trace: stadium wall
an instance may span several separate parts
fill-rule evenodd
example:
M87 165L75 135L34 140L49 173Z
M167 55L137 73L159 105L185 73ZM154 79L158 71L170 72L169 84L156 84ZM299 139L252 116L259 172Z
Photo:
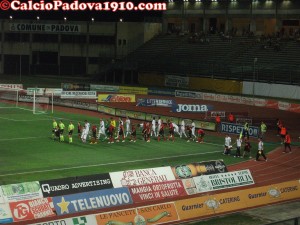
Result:
M300 98L300 87L295 85L274 84L266 83L252 82L244 81L243 84L243 89L242 94L249 95L262 96L267 97L282 98L299 100Z

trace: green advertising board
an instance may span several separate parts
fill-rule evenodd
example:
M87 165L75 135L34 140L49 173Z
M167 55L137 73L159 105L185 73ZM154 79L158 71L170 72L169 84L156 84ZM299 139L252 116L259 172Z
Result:
M109 107L102 105L98 105L98 111L101 112L111 115L115 115L116 113L116 109L114 108Z

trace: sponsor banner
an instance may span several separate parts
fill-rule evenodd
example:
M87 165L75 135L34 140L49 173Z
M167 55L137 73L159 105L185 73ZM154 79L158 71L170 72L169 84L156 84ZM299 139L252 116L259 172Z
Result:
M227 123L221 122L221 132L224 133L236 134L238 135L243 131L244 127L243 125L235 124L231 123ZM252 137L258 137L259 133L259 128L254 126L249 126L249 136Z
M119 88L119 92L122 93L134 94L138 94L147 95L148 93L148 88L138 87L121 86L120 86Z
M132 209L126 209L122 210L103 213L95 215L96 220L98 225L123 225L143 224L139 219L139 217L135 208L130 208Z
M59 24L37 23L10 23L9 26L10 31L23 32L35 32L54 33L52 32L59 33L80 33L81 31L81 25L75 24Z
M97 105L96 103L84 102L79 100L69 99L53 98L53 103L56 105L58 105L70 107L84 109L90 110L97 111Z
M61 96L61 98L65 98L80 99L96 99L97 97L97 92L95 91L62 91Z
M52 95L53 93L53 96L61 96L61 94L63 90L60 88L46 88L45 90L45 94L48 95Z
M202 121L195 120L194 123L195 121L195 126L196 128L200 128L206 130L215 131L216 127L216 124L214 122L210 122Z
M56 179L50 180L40 181L40 184L43 194L44 197L50 197L59 196L78 193L86 192L105 189L113 188L112 182L108 173L93 175L86 176L72 177L60 179Z
M202 175L208 175L212 174L228 172L227 168L223 160L212 160L210 161L205 161L197 163L193 163L185 165L180 165L172 167L172 171L176 179L181 179L190 178Z
M54 212L55 210L53 206L53 203L51 198L39 198L37 199L29 200L14 202L9 203L13 218L14 222L37 219L42 218L54 216L56 215Z
M300 105L298 104L296 104L292 103L290 109L289 107L288 111L293 112L300 113Z
M0 90L18 90L23 89L23 84L0 84Z
M211 111L210 113L210 117L211 117L215 118L218 114L221 118L225 118L226 116L226 112L224 111Z
M27 95L34 95L34 91L36 96L41 96L45 94L45 88L27 88L26 92L27 90Z
M58 215L60 215L80 212L89 210L109 208L118 206L132 204L132 200L128 188L123 187L121 188L115 188L96 191L81 193L68 195L64 196L55 197L51 198L53 199L54 206Z
M82 216L70 218L59 219L50 221L43 222L31 224L28 225L98 225L96 219L94 215L86 215Z
M252 106L254 104L253 101L254 103L253 98L247 97L241 97L241 104L250 105Z
M252 118L238 117L236 119L236 123L242 125L244 125L246 122L250 125L252 125Z
M151 99L143 98L139 98L137 101L136 107L137 106L147 106L168 107L172 107L174 103L175 104L176 104L174 100L160 99Z
M135 95L127 94L99 94L98 97L98 102L135 102Z
M175 123L175 124L179 124L179 118L170 116L160 116L163 123L168 123L166 122L171 121ZM167 130L165 126L165 128L165 133ZM150 119L148 120L151 121L153 117Z
M186 179L182 179L182 182L186 191L188 195L193 195L198 193L197 190L196 186L194 182L193 178L188 178Z
M191 104L174 104L172 108L172 112L182 112L199 113L204 113L211 110L213 107L209 105Z
M148 94L151 95L167 96L173 96L175 95L175 91L172 89L166 89L152 88L148 88Z
M90 90L92 91L103 92L107 92L118 93L119 91L119 86L104 85L100 85L92 84L90 86Z
M203 99L203 93L199 92L189 91L178 90L175 90L175 97L187 98L196 99Z
M61 83L61 87L63 90L64 91L74 91L72 90L81 91L89 91L90 89L90 85L88 84L71 83Z
M104 113L111 115L115 115L116 113L116 109L114 108L109 107L102 105L98 105L98 111Z
M210 213L217 214L232 211L233 211L241 209L246 208L245 203L245 199L242 195L243 191L237 191L233 192L228 192L207 197L207 198L204 204L207 209L208 210L212 212Z
M33 98L34 99L32 95L19 95L19 99L17 99L21 102L33 102ZM36 97L35 98L35 102L38 103L45 104L49 104L49 97L38 96Z
M118 109L115 109L115 115L117 116L126 117L128 116L129 118L141 120L145 120L145 118L146 114L142 112L130 111Z
M137 224L159 224L168 223L176 221L179 221L179 218L174 202L171 202L167 203L162 203L162 204L146 206L137 208L138 214L138 219L139 223L134 223Z
M12 223L13 221L13 220L10 208L8 203L0 203L0 224Z
M214 101L215 101L216 95L217 94L211 93L202 93L203 95L203 100Z
M202 217L204 216L208 216L214 214L214 212L207 207L208 196L203 196L201 197L192 198L181 200L176 201L175 204L178 214L181 220L185 220L189 219Z
M244 170L232 172L222 173L210 175L206 175L194 177L193 179L197 189L198 194L199 193L212 191L224 189L238 187L255 184L252 176L249 170L247 169L248 170Z
M175 178L172 172L171 167L158 167L156 168L149 168L145 169L131 170L115 172L111 172L110 175L112 181L115 188L119 187L141 185L151 184L156 183L160 183L162 182L175 180Z
M183 184L181 180L176 180L174 181L168 181L159 183L144 185L134 186L129 188L130 193L134 203L145 202L149 201L160 200L168 198L174 198L182 196L186 196L187 194L184 188Z
M172 75L165 75L165 86L171 87L186 88L189 86L189 77L176 76Z
M3 195L2 189L0 185L0 203L5 203L5 201Z
M244 195L246 199L247 207L258 206L273 203L282 201L286 200L295 199L299 198L300 194L300 182L297 180L293 181L290 181L277 184L275 184L267 186L254 188L245 190L243 194Z
M39 182L38 181L34 181L32 182L27 182L15 184L3 185L1 187L3 195L4 201L7 202L12 202L25 200L37 198L41 198L43 197Z

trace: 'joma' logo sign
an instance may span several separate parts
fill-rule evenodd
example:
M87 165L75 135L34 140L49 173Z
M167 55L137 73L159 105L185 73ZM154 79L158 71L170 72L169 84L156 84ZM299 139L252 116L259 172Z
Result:
M206 105L194 105L182 104L178 104L175 111L178 112L207 112L208 110L208 106Z

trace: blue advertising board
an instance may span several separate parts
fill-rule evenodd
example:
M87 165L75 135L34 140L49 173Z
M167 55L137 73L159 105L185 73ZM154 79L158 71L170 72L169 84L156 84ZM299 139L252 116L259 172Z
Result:
M139 98L137 101L137 106L149 106L166 107L172 107L174 103L176 105L175 100L159 99L153 99L143 98Z
M54 206L58 215L62 215L67 214L80 212L90 210L100 209L114 207L122 205L132 204L132 199L128 189L129 188L123 187L119 188L109 189L104 190L88 192L76 194L61 196L52 198Z
M222 122L221 125L221 132L224 133L236 134L238 135L243 131L244 127L243 125L238 124L228 123ZM249 126L249 136L252 137L258 137L259 135L259 128L254 126Z
M191 104L174 104L172 108L172 112L180 112L197 113L204 113L213 109L213 107L209 105Z

